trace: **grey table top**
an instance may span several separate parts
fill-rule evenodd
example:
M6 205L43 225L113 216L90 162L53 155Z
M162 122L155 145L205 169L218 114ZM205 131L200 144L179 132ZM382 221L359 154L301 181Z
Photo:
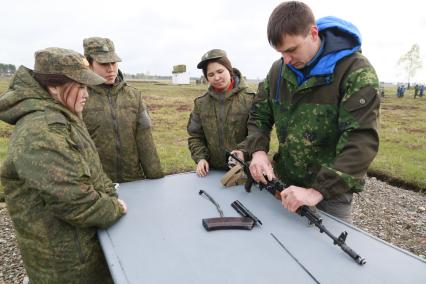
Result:
M349 233L346 243L366 260L367 264L360 266L315 227L309 226L306 219L288 212L281 204L267 192L253 187L252 192L247 193L242 186L223 188L219 182L223 173L212 171L207 177L201 178L192 173L172 175L156 180L147 180L121 184L119 195L128 205L128 213L118 222L108 229L99 231L99 237L115 283L311 283L426 283L426 261L372 236L361 230L321 212L323 223L336 237L345 230ZM201 219L220 216L215 206L206 198L198 194L200 189L206 190L220 205L226 217L240 216L229 204L238 199L263 222L263 226L255 226L251 231L239 230L206 231L202 225Z

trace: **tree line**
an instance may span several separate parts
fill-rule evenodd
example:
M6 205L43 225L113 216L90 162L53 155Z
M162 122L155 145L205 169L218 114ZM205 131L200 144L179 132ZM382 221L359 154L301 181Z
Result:
M16 68L15 65L11 64L8 64L0 63L0 75L12 75L16 72Z
M408 84L410 84L411 79L415 76L416 72L420 69L422 69L422 61L420 55L420 48L418 44L414 44L409 51L405 54L398 60L397 64L404 70L407 77ZM125 77L129 79L148 79L152 80L165 79L171 79L171 76L164 76L150 75L148 71L147 74L142 73L132 74L124 74ZM6 76L9 75L13 75L16 71L16 67L12 64L8 64L0 63L0 75Z
M154 80L171 80L172 77L170 76L152 75L151 75L148 73L141 73L133 74L125 73L123 74L126 79L135 79Z

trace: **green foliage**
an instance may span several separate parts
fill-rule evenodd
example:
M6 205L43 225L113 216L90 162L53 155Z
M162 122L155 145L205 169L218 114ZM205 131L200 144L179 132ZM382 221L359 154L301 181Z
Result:
M426 173L425 169L426 161L426 105L426 97L413 100L413 91L409 90L403 98L395 98L396 88L386 88L385 97L382 102L381 114L380 147L379 152L371 167L372 170L415 184L419 187L426 189ZM153 121L153 135L165 172L169 174L195 170L195 164L192 160L188 149L186 127L190 112L193 106L193 100L204 93L207 85L184 85L178 86L169 84L165 81L148 82L138 81L130 81L131 85L141 90ZM0 161L4 160L7 149L7 143L13 127L0 122ZM273 130L271 141L271 156L277 149L277 137ZM6 90L9 79L0 79L0 94ZM2 192L0 187L0 201ZM255 84L251 88L256 89Z

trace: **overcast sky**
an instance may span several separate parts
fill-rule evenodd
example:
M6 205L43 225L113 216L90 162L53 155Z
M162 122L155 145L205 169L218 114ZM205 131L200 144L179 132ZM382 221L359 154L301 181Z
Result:
M15 0L2 3L0 34L1 47L0 52L0 62L26 66L32 68L34 51L53 46L73 49L82 53L82 42L84 38L92 36L108 37L114 41L117 52L123 60L119 68L126 73L147 73L161 75L171 75L173 65L186 64L191 76L200 76L202 71L195 68L203 53L211 49L218 48L226 50L233 66L239 68L243 74L252 79L261 79L265 77L273 61L279 58L279 54L269 46L266 35L267 22L271 12L282 1L262 0L255 1L247 0L149 0L132 1L128 0L65 0ZM358 27L363 37L362 51L375 67L381 81L392 82L407 80L405 74L397 66L398 59L417 43L419 46L424 67L418 71L414 81L426 82L426 11L419 0L387 1L359 0L355 1L335 0L308 0L304 2L311 6L317 18L332 15L348 20Z

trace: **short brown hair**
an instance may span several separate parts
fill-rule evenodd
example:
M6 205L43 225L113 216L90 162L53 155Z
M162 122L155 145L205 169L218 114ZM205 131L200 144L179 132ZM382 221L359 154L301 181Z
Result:
M234 73L231 62L230 61L227 57L220 57L222 58L218 58L212 59L206 62L203 66L202 70L205 78L207 79L207 68L209 64L209 63L216 62L224 66L229 72L232 78L234 75Z
M309 6L302 2L296 1L290 1L286 2L283 2L274 9L269 19L267 29L268 42L274 47L276 47L282 43L283 35L307 35L312 24L315 25L315 18L313 13Z

